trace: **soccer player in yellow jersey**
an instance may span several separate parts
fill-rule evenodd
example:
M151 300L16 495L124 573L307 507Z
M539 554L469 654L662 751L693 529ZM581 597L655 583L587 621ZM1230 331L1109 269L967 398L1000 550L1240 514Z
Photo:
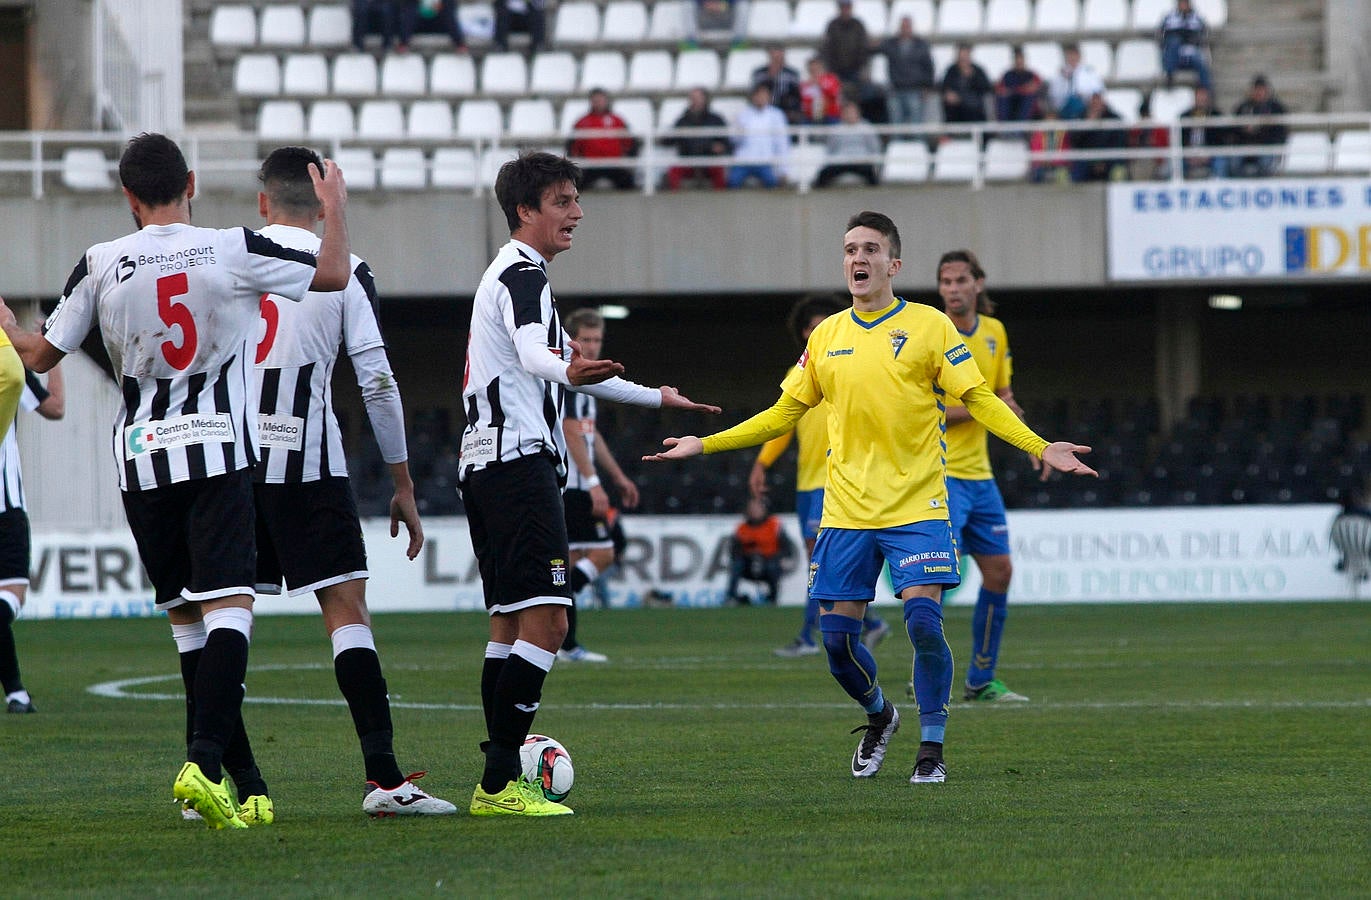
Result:
M1029 698L1009 690L995 674L1007 609L1007 597L1012 571L1006 511L991 468L986 428L972 417L958 399L947 398L947 486L952 529L959 553L972 555L983 579L973 614L973 648L966 675L963 700L985 702L1026 702ZM985 273L973 251L962 249L943 254L937 268L937 286L944 310L964 340L988 386L1022 419L1022 408L1015 402L1011 386L1012 356L1004 324L990 315L995 309L985 291Z
M776 462L794 440L797 446L796 511L806 550L806 562L811 560L820 525L828 449L828 404L822 402L802 416L794 429L762 445L749 477L749 487L753 496L762 496L766 490L766 470ZM846 310L847 304L832 296L814 296L801 299L791 310L788 324L802 350L815 328L829 316ZM807 595L801 632L792 643L775 651L777 656L794 657L816 655L821 651L813 636L819 617L819 604L816 598ZM889 626L869 610L863 621L862 642L872 650L891 631Z
M954 663L942 629L941 591L961 581L948 517L945 481L945 396L959 397L972 415L1002 439L1041 458L1052 470L1085 475L1097 474L1075 456L1090 449L1068 442L1050 443L1033 433L987 385L964 342L945 313L894 297L890 281L901 269L899 232L886 215L863 211L850 219L843 241L844 270L853 305L849 312L829 318L813 332L796 368L783 380L781 397L771 408L730 429L707 437L666 438L666 450L645 460L672 460L759 444L791 429L808 409L828 400L830 450L821 529L810 570L810 591L821 603L821 629L831 671L840 685L869 715L850 768L854 777L871 777L881 769L889 739L900 725L898 710L883 696L874 659L858 639L862 616L873 597L883 560L889 563L894 590L903 603L907 630L918 656L915 677L921 737L911 783L944 782L943 743Z
M24 367L17 352L4 332L0 330L0 441L12 426L18 410L25 383Z

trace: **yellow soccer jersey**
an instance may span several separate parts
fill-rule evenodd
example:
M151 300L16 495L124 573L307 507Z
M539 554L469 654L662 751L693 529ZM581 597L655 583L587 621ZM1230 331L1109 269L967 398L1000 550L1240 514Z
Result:
M822 401L818 406L812 408L802 417L793 431L766 443L758 457L763 466L768 468L782 455L793 439L798 441L796 490L801 492L825 488L826 465L829 446L828 431L829 405Z
M979 315L973 331L962 336L989 388L996 393L1010 386L1012 374L1012 356L1003 323L991 316ZM947 476L970 480L987 480L994 477L988 453L987 428L974 418L948 426L946 436L947 448ZM947 403L948 408L962 406L960 400L948 396Z
M853 310L828 318L812 333L803 356L782 384L783 392L810 407L825 399L831 407L828 424L830 446L822 527L873 529L948 518L945 482L944 394L958 397L984 380L971 354L951 321L939 310L897 299L893 305L878 313L861 314Z

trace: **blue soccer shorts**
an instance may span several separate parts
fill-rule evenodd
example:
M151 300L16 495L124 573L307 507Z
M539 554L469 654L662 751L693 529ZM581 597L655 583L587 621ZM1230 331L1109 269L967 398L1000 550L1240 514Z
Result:
M1003 500L994 479L971 480L948 477L946 481L952 530L959 552L974 555L1007 555L1011 553L1006 512Z
M884 563L888 561L893 589L897 597L907 587L933 584L950 588L960 584L960 574L949 521L933 520L881 529L858 529L824 528L818 537L810 570L810 596L822 602L841 601L871 601Z
M796 505L798 522L803 540L807 541L816 540L820 529L824 496L824 488L796 492Z

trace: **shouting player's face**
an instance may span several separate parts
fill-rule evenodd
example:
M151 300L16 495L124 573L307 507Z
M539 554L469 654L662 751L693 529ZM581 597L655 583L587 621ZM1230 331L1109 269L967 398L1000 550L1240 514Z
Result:
M579 203L579 194L572 182L564 181L547 188L542 195L540 207L535 210L525 206L520 206L519 211L522 224L519 237L535 249L546 259L550 259L558 253L571 248L572 242L572 233L584 215Z
M952 318L966 317L974 315L977 305L977 299L984 285L983 280L975 278L970 267L965 261L946 262L938 271L938 290L944 305L945 312Z
M848 289L854 301L867 301L884 305L894 298L889 281L901 268L901 260L891 258L888 238L875 229L865 226L859 226L848 231L844 239L844 265Z

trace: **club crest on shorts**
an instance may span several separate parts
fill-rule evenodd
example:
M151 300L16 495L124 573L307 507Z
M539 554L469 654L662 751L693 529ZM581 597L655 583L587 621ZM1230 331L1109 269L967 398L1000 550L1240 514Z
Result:
M558 587L567 585L567 566L565 560L558 558L550 561L550 569L552 584Z
M898 358L899 354L908 340L908 333L902 329L892 329L889 333L892 348L895 358Z

